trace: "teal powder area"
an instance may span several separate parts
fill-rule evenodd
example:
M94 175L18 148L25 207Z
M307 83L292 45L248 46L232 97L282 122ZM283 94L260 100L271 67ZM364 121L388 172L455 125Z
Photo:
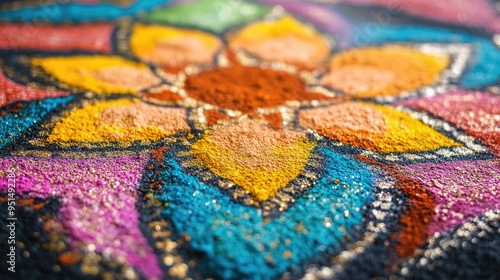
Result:
M157 194L158 200L166 204L162 214L170 218L180 234L188 234L191 238L190 244L193 249L203 251L209 260L204 264L206 269L216 274L217 278L230 279L236 278L259 279L277 277L293 265L313 257L338 244L345 234L353 232L353 227L360 224L362 220L361 212L363 207L372 198L373 174L354 160L323 147L318 147L320 153L325 159L325 170L320 181L276 219L265 222L261 211L256 208L234 202L216 187L203 183L196 177L186 174L176 160L171 151L166 155L165 170L161 175L163 186L161 193ZM334 179L339 179L340 183L335 183ZM330 219L331 226L326 225Z
M60 3L40 5L29 7L24 7L18 10L9 10L0 12L0 19L10 21L37 22L47 22L60 23L65 21L80 22L96 20L111 20L126 16L132 16L138 13L147 11L157 6L167 4L171 0L139 0L129 6L123 7L108 3L100 3L95 5L91 5L82 3Z
M11 142L17 137L23 134L32 126L38 122L46 115L56 108L73 100L73 97L69 96L67 97L45 99L42 101L36 101L27 103L23 103L23 108L18 110L16 113L10 113L0 118L0 149Z

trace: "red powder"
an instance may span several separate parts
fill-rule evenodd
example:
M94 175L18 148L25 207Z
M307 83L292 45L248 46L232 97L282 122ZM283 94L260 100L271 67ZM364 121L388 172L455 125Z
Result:
M70 265L74 264L79 261L80 258L78 253L74 251L68 251L58 256L58 262L64 265Z
M396 187L404 192L411 203L403 209L407 212L401 216L400 223L401 231L392 235L393 239L398 241L396 249L401 257L408 257L412 255L416 249L423 245L429 236L428 225L432 220L434 215L434 207L435 201L430 193L426 190L424 186L415 181L398 174L396 177L398 181Z
M171 91L167 90L164 90L158 93L148 93L141 95L144 97L150 99L154 99L159 101L170 102L179 101L183 99L182 97Z
M0 107L20 101L30 101L43 99L49 97L67 96L70 92L56 91L48 91L31 88L24 85L18 84L11 80L7 78L4 74L0 68Z
M227 59L231 66L232 65L241 65L240 61L238 59L236 54L231 48L227 47L223 49L225 50L224 51Z
M270 126L277 130L281 129L282 125L282 117L281 113L277 112L264 116L264 117L268 122Z
M154 151L153 156L152 154L152 158L158 161L159 163L163 157L165 150L166 152L169 148L165 146L163 147L161 147Z
M176 75L183 71L184 69L184 67L174 66L163 66L161 67L162 71L163 71L168 74Z
M211 104L216 104L221 107L238 110L248 113L258 108L266 108L281 105L290 100L302 101L315 100L324 100L329 99L329 97L316 93L307 92L303 81L298 77L286 72L254 67L234 66L229 68L220 68L203 72L188 77L185 83L185 89L190 97Z
M430 192L426 190L425 186L405 176L395 168L379 163L372 159L367 158L363 156L355 156L359 159L380 167L396 179L396 188L403 191L409 202L404 208L404 212L401 217L399 223L400 231L392 234L391 239L397 242L396 249L399 255L404 258L412 255L416 249L420 247L425 243L429 236L428 225L432 220L434 216L434 210L435 200Z
M44 25L42 26L30 24L9 24L0 26L0 49L34 49L44 51L64 51L75 50L95 52L110 53L112 52L111 36L115 26L111 24L92 24L75 26L67 25L58 26Z
M206 110L205 113L207 124L208 126L212 126L220 120L225 120L230 119L230 117L216 110Z
M0 113L0 117L2 118L10 114L17 113L18 113L20 109L24 108L24 105L20 103L16 103L14 106L14 108L10 108L9 110L5 110Z

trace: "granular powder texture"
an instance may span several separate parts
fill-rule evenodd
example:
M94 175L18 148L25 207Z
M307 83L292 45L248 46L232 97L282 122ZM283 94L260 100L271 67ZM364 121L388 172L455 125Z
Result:
M285 187L287 183L301 173L310 154L315 145L306 139L303 133L294 132L285 130L277 132L252 120L245 120L236 125L229 126L224 129L216 130L206 135L192 146L195 157L205 166L221 177L227 178L241 186L251 193L258 200L265 200L273 196L278 189Z
M115 27L113 24L105 23L97 23L99 24L77 25L44 25L22 24L8 24L0 26L0 49L25 49L49 51L93 51L103 53L110 53L112 49L111 35Z
M313 93L306 90L304 82L300 78L283 71L277 71L255 67L234 66L229 68L221 68L207 71L197 74L189 76L185 83L185 88L189 96L195 99L208 103L217 105L222 107L241 111L247 113L261 107L265 108L278 106L293 100L299 101L322 100L327 100L328 97L318 93Z
M404 102L398 103L411 108L424 110L446 120L476 137L489 146L491 150L497 154L500 154L500 96L481 92L452 92L445 95L437 96L429 98L414 99Z
M230 47L236 50L242 49L266 61L278 61L304 67L310 67L317 66L327 58L330 48L328 41L320 35L312 28L301 23L291 17L284 17L275 22L270 21L258 22L247 26L233 36L229 37Z
M32 59L33 65L41 67L42 69L62 82L99 93L136 93L141 90L158 84L162 81L150 71L146 64L127 60L116 56L76 56L72 57L53 57Z
M143 97L150 100L164 102L173 102L182 100L183 98L177 94L169 90L163 90L159 92L154 92L146 93L142 94L142 98Z
M155 140L175 133L179 131L189 129L186 118L185 109L159 107L143 103L136 100L125 100L110 101L89 105L74 111L55 126L52 132L48 138L48 142L106 142L110 141L127 142L141 140Z
M140 0L8 1L0 3L0 209L0 228L8 228L0 249L13 262L0 262L0 279L22 278L73 279L305 279L496 279L500 265L500 86L500 17L493 1L442 0L347 0L325 1L243 0L189 0L155 1Z
M413 151L423 151L441 148L462 145L437 132L428 126L412 118L408 115L393 109L382 106L356 102L349 102L328 107L301 111L299 117L299 123L304 127L314 129L320 133L332 139L355 146L383 153Z
M335 55L330 62L330 72L321 79L321 83L341 90L347 94L362 97L373 97L379 95L385 96L396 95L403 91L413 90L421 86L429 85L437 81L440 73L445 69L449 62L449 57L427 54L409 47L397 46L389 46L382 48L369 47L365 48L355 49Z
M211 34L195 30L187 30L156 25L146 25L138 24L133 27L131 39L131 47L133 52L141 58L150 62L155 62L162 66L173 66L171 67L185 66L191 64L207 64L211 63L217 51L222 45L220 39Z
M52 90L41 90L18 84L11 80L7 78L0 68L0 106L4 106L18 101L30 101L37 100L49 97L66 96L70 93L66 91Z

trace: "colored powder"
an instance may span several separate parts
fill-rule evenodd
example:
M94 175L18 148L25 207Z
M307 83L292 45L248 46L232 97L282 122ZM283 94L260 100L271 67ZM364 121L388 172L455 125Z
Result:
M111 141L128 142L142 140L157 140L175 133L182 130L188 130L189 126L187 122L185 109L159 107L141 102L137 100L123 99L117 100L109 101L88 105L74 111L55 126L48 138L48 142L107 142Z
M172 0L136 0L132 5L124 7L123 6L109 3L102 3L91 5L74 1L53 1L56 3L47 3L43 2L43 5L34 4L22 7L20 9L0 11L0 16L3 20L14 21L32 22L37 23L48 20L55 23L59 23L68 21L72 22L99 21L111 20L134 15L140 12L148 11L157 6L164 5Z
M24 104L22 108L16 109L16 113L11 113L4 116L0 117L0 148L2 148L30 130L30 128L38 123L48 114L58 107L71 101L73 97L69 96L65 97L50 99L45 99L41 101L36 101Z
M165 102L171 102L183 100L183 98L175 93L171 91L167 90L163 90L159 92L153 92L147 93L140 95L144 98L149 99L156 101Z
M250 21L263 18L271 9L262 5L241 0L236 4L231 0L202 0L197 2L174 6L169 7L165 9L159 9L155 10L146 16L147 20L154 22L169 24L179 26L193 27L217 33L220 33L234 26L241 25Z
M236 125L232 125L214 131L204 136L204 138L193 144L192 149L196 159L219 176L226 178L250 192L259 201L266 200L274 196L277 190L284 187L302 172L311 152L316 145L306 139L304 133L295 132L284 130L277 132L252 120L245 120Z
M379 163L375 160L367 158L363 156L357 156L355 157L372 165L377 166L389 174L391 179L395 181L395 187L399 190L404 192L405 197L408 201L403 208L404 211L399 219L398 226L400 230L391 234L391 240L396 240L396 250L400 256L390 256L396 261L401 258L405 258L410 256L420 247L424 244L430 235L429 233L428 226L434 216L434 209L435 201L431 192L427 190L425 186L419 182L406 176L395 167Z
M480 27L484 27L493 32L500 32L500 18L493 8L491 3L486 0L479 0L472 3L468 0L451 0L445 1L423 0L390 1L384 0L340 0L343 2L357 4L372 4L384 6L394 9L401 10L407 13L423 17L450 23ZM388 14L383 13L384 16Z
M134 94L143 89L148 88L161 83L161 79L153 74L146 64L127 60L116 56L100 56L79 56L38 58L32 59L32 65L41 67L46 72L62 82L82 88L90 90L96 93L125 93Z
M200 31L161 26L136 24L133 28L130 40L130 45L132 52L140 58L147 61L156 63L162 66L173 66L171 67L185 66L191 64L208 64L213 61L216 53L222 46L221 40L217 37L211 34Z
M210 185L185 172L171 153L167 153L160 179L164 187L154 195L158 200L166 205L162 212L162 217L168 217L180 234L185 234L191 237L189 246L198 252L202 258L199 262L217 279L258 279L279 278L286 270L299 265L304 261L325 253L325 249L335 247L341 243L344 237L352 233L355 226L360 224L362 220L361 210L373 197L371 191L375 188L371 172L353 159L339 154L331 150L318 146L318 153L324 160L324 173L314 186L296 200L294 205L273 220L266 220L261 209L235 202L215 185ZM330 178L339 178L338 183L334 183ZM327 219L331 220L331 225L324 224Z
M160 267L149 242L162 252L165 242L154 242L155 234L138 227L143 220L161 218L143 209L137 214L137 189L141 174L155 176L157 188L149 188L147 196L160 201L161 215L177 235L183 235L186 261L195 255L196 267L189 274L195 278L207 272L212 278L233 279L295 277L306 272L308 278L317 263L334 265L340 270L320 269L325 278L332 271L347 279L342 270L356 270L389 277L391 268L372 268L382 265L383 261L370 259L379 247L388 246L383 254L393 252L385 238L397 241L396 249L401 257L424 255L414 266L430 271L449 260L450 247L462 249L450 267L465 261L471 266L495 254L490 239L498 228L500 163L498 159L489 160L430 162L398 166L387 166L360 156L354 159L331 150L336 143L312 143L300 132L283 129L281 113L256 113L256 109L285 105L289 101L328 100L327 96L307 91L304 81L290 73L237 65L230 68L214 69L188 76L184 87L190 97L219 109L203 111L209 126L229 117L222 113L223 108L239 110L261 120L246 120L207 132L191 146L195 165L201 164L213 172L199 173L188 167L194 162L183 162L185 151L154 146L153 158L158 165L144 173L147 155L111 159L9 158L0 159L0 171L17 164L20 194L44 198L60 197L63 204L57 219L68 230L70 245L82 251L95 244L95 251L137 269L145 279L161 278L168 265ZM147 15L146 19L183 27L191 26L218 33L235 28L226 38L230 47L266 61L279 61L300 66L320 66L330 51L328 41L312 28L286 16L278 20L258 22L240 28L243 23L261 19L270 9L245 1L203 0L197 3L169 7ZM350 102L316 109L297 110L299 124L336 141L381 153L421 151L461 145L427 125L391 107L357 102ZM321 83L357 97L393 96L435 82L449 63L449 58L426 54L410 47L391 46L355 49L334 56L329 71L321 79ZM63 113L63 120L55 125L49 137L52 143L157 140L190 128L186 116L188 110L155 106L132 99L121 99L91 104ZM214 36L200 31L136 24L131 33L132 50L137 57L160 65L166 72L177 74L187 64L212 62L222 42ZM500 156L500 104L496 95L465 91L393 103L428 112L473 136ZM471 52L460 86L485 88L498 80L499 50L490 36L476 37L434 28L384 25L381 29L368 35L367 45L408 42L470 43ZM103 64L98 70L90 64L67 63L71 71L57 65L49 67L63 77L75 75L68 83L41 66L37 65L63 83L101 93L137 93L162 82L145 64L124 60L133 66ZM19 140L20 153L26 152L24 145L52 114L73 97L14 104L0 112L0 149L11 142L3 152L11 153ZM277 191L302 174L307 162L319 169L318 178L289 205L270 219L263 217L262 210L237 201L217 177L222 177L245 188L257 201L276 200L281 194ZM450 7L440 2L410 0L393 8L415 14L441 10L444 20L500 30L498 18L486 1L480 0L474 8L461 0L449 0L461 7ZM41 26L33 41L15 40L21 49L64 50L93 48L111 51L112 46L77 38L76 34L67 34L67 42L43 40L47 26ZM0 104L70 94L66 92L40 91L11 81L0 73ZM390 224L378 224L375 242L365 242L367 227L372 226L370 207L388 198L394 198L388 212L401 231L392 233ZM283 2L283 8L315 23L336 10L317 5L315 10L302 3ZM383 168L396 184L379 194L370 172L358 160ZM118 5L99 5L95 13L109 19L156 1L135 1L120 12L112 9ZM82 20L89 17L77 3L66 3L55 6L49 3L44 8L57 7L54 20L58 21L65 9L70 19L78 9ZM183 97L168 90L140 94L144 99L165 102L181 101ZM0 13L2 18L27 18L31 11L44 11L34 7ZM22 197L17 204L35 209L44 205ZM111 30L96 31L97 40L110 40ZM247 34L248 42L238 45L236 36ZM63 263L76 263L75 256L62 256ZM344 0L385 5L380 0ZM213 38L218 46L212 49L206 43ZM167 31L177 31L186 36L177 38ZM262 15L252 14L252 9L262 8ZM260 0L261 3L277 3L282 0ZM326 56L320 47L325 41L327 45ZM311 31L315 38L305 39L307 31ZM119 44L127 42L116 33ZM330 32L338 41L341 33ZM175 3L188 3L192 0L176 0ZM398 197L389 196L390 191L398 192ZM346 259L334 264L337 256ZM30 141L31 148L38 145L37 141ZM496 209L494 218L487 210ZM256 26L262 26L251 32L244 32ZM334 27L331 21L323 30ZM76 27L61 25L62 30ZM361 30L371 24L360 24Z
M302 110L299 115L299 122L301 126L312 129L325 136L352 146L359 147L382 153L419 151L425 151L437 149L443 147L460 146L461 144L452 140L428 126L404 113L391 108L379 105L373 105L357 102L349 102L343 104L335 105L323 108Z
M136 1L134 0L75 0L75 2L85 3L90 4L97 4L101 2L108 3L112 3L119 6L126 7L130 6Z
M31 198L21 198L17 200L17 205L20 206L24 207L28 207L37 211L44 207L47 203L46 201L37 202L35 199ZM0 197L0 203L3 203L8 202L8 196L4 196L6 197Z
M500 96L479 92L472 92L460 91L432 97L414 99L398 103L399 105L403 105L412 108L426 111L449 122L480 140L486 145L495 153L500 155Z
M54 26L52 25L14 24L0 25L0 49L33 49L41 51L71 51L73 50L95 52L110 53L112 50L111 38L115 25L107 23L102 23L98 24L91 24L75 26L67 25Z
M277 130L279 130L282 128L282 124L283 120L281 113L277 112L276 113L272 113L264 116L265 120L269 123L270 126Z
M69 92L65 91L43 90L32 88L15 82L6 77L2 70L0 68L0 107L20 101L31 101L51 97L65 96L69 95Z
M320 83L324 85L328 85L341 90L350 95L357 95L364 92L377 92L384 91L387 86L395 83L397 76L391 71L375 67L367 66L345 66L333 72L328 73L320 79Z
M325 8L325 6L312 2L304 2L284 0L259 0L260 3L271 5L276 5L281 7L290 14L293 14L298 17L303 21L312 24L328 34L335 34L336 42L341 49L345 49L348 45L350 40L354 35L352 23L347 20L346 16L336 9L332 8Z
M206 122L208 126L211 126L215 124L220 120L227 120L231 118L228 115L224 114L219 111L215 110L205 110L204 113L206 118Z
M303 81L298 77L283 71L277 71L255 67L234 66L229 68L221 68L210 70L193 75L188 76L185 83L185 89L189 96L200 101L219 106L223 108L234 109L247 113L259 108L264 108L273 107L284 104L288 101L297 100L295 101L327 100L329 97L316 93L308 92Z
M489 210L500 210L500 197L498 194L500 183L500 162L497 158L493 160L461 161L456 161L440 163L425 163L409 165L400 167L401 171L411 178L424 184L427 188L434 196L436 200L435 215L429 226L430 233L442 232L461 224L465 221Z
M301 23L289 16L285 16L275 22L267 21L259 22L251 24L245 27L233 36L229 36L229 46L234 49L242 49L266 61L278 61L300 66L314 67L321 63L328 57L330 50L329 42L312 28L306 25Z
M365 45L375 45L393 43L405 42L426 43L430 42L453 45L459 43L466 43L473 47L473 56L468 62L469 69L466 71L458 82L461 86L469 88L482 88L496 83L500 78L500 69L496 66L500 64L500 49L488 38L482 38L470 35L463 32L451 31L448 29L442 29L434 27L412 26L405 25L397 26L385 25L384 28L377 29L377 32L366 32L367 29L363 28L355 29L356 37L352 39L355 46L362 47Z
M144 275L148 277L160 277L162 273L155 256L146 239L139 228L139 214L135 207L137 199L137 185L148 157L144 154L131 157L82 159L71 159L15 157L0 159L0 170L8 170L15 167L16 179L16 190L19 195L28 195L39 198L62 197L62 206L59 213L61 217L60 222L70 233L68 237L73 247L93 245L98 253L109 252L113 258L124 258L127 263L137 269ZM0 191L7 193L7 176L1 176L0 181Z
M361 97L390 96L397 95L404 91L414 90L425 85L430 85L437 81L440 74L448 65L449 61L448 57L427 54L409 47L392 45L394 46L376 47L368 47L350 50L338 54L333 57L330 63L330 71L321 79L320 83L343 91L347 94Z

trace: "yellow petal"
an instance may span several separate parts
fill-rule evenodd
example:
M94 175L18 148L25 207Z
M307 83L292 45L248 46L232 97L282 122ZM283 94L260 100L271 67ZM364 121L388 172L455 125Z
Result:
M190 64L207 64L212 62L217 51L222 45L221 39L211 34L201 31L154 25L150 25L136 24L133 28L130 43L132 52L140 58L147 61L156 63L163 66L169 66L173 67L186 66Z
M332 59L330 63L330 71L321 79L320 83L343 91L347 94L362 97L389 96L397 95L404 91L409 91L414 90L421 86L430 85L437 81L441 72L446 68L449 62L449 57L427 54L413 48L404 46L392 45L384 47L369 47L350 50L336 55Z
M327 58L330 50L329 42L312 28L300 22L289 16L285 16L276 21L262 21L251 24L245 27L233 36L229 36L229 43L231 48L238 50L243 50L266 61L278 61L300 66L315 66Z
M132 61L116 56L61 56L59 57L37 58L32 59L32 64L41 68L61 82L97 93L110 94L112 93L119 94L123 93L134 94L144 89L157 85L161 83L161 79L154 75L150 70L146 64Z
M301 126L315 130L319 133L331 139L342 142L349 145L382 153L403 152L419 152L433 150L444 147L461 146L461 144L436 131L418 120L414 119L407 114L388 107L357 102L349 102L324 108L304 110L300 113L299 120Z
M56 125L48 138L48 142L61 142L65 143L86 142L129 142L141 140L157 140L180 131L189 129L186 119L186 113L184 109L160 107L129 99L122 99L87 105L82 108L76 110Z
M223 128L206 135L192 146L196 159L213 172L218 175L229 180L247 190L255 199L262 201L273 197L277 191L285 186L302 172L315 144L308 140L303 133L288 131L275 131L254 121L246 121Z

